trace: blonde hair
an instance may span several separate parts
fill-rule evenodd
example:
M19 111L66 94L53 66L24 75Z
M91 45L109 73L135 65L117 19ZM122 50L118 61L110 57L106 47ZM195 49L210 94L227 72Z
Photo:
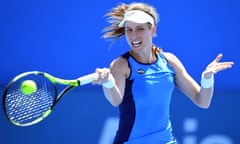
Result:
M104 31L103 38L107 39L111 39L114 41L118 40L120 37L124 35L124 27L121 27L121 28L118 26L121 21L123 20L125 12L131 10L140 10L147 13L148 14L153 17L155 26L159 20L158 14L156 10L153 6L151 6L148 4L140 2L134 2L129 4L122 3L111 9L110 12L106 13L107 20L110 24L109 26L105 27L103 31Z

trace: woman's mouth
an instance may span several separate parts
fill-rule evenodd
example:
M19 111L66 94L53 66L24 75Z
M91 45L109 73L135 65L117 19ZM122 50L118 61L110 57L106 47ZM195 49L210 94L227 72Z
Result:
M140 41L132 41L131 44L133 47L138 47L143 43Z

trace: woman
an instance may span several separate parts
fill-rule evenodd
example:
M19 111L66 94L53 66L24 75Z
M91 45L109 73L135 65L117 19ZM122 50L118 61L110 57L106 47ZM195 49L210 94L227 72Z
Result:
M201 85L198 84L188 73L179 59L172 53L163 51L162 49L155 46L152 40L156 33L156 28L158 20L158 15L154 7L144 3L132 3L128 4L121 4L113 8L107 15L111 24L105 30L104 38L111 38L114 42L124 34L131 49L111 62L110 69L106 68L99 68L95 71L99 73L99 77L92 83L102 84L104 93L108 101L114 106L119 106L120 112L120 118L119 127L114 140L114 144L177 144L172 133L172 129L171 122L169 118L169 107L172 94L175 86L184 94L190 98L196 105L202 108L209 108L213 93L214 75L218 72L232 67L233 62L218 62L222 59L222 54L219 54L207 67L202 73Z

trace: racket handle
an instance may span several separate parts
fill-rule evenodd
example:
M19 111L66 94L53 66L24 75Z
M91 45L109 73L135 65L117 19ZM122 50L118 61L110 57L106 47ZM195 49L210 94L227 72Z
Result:
M94 78L98 77L98 73L92 73L87 75L86 75L79 78L78 79L80 82L80 86L91 83L94 79Z

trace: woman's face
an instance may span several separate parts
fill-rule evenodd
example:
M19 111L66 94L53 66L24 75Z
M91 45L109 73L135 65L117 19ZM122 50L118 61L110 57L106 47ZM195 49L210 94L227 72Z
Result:
M132 50L137 51L138 51L149 48L150 50L152 45L152 40L154 33L154 32L150 24L146 23L147 24L141 24L129 21L128 20L125 24L125 35L128 43L132 49Z

